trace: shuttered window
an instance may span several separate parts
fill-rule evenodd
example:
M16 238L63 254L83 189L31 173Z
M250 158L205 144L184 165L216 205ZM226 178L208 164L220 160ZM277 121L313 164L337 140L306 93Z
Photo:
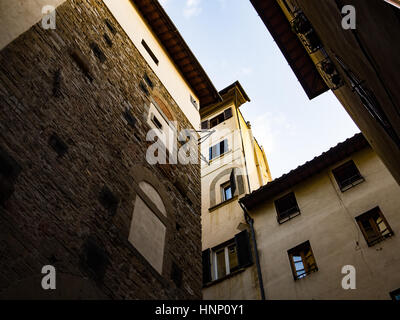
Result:
M294 278L296 280L300 279L308 275L313 272L318 271L318 269L309 241L307 241L289 250L288 253L291 265Z
M207 119L205 122L204 120L201 124L201 129L209 129L209 122Z
M209 249L203 251L203 284L207 284L209 282L221 279L240 269L250 266L253 262L252 253L247 230L244 230L229 241L211 250Z
M146 40L142 39L142 42L141 42L144 48L152 59L157 66L159 63L159 61L153 52L145 41Z
M383 215L379 207L377 207L357 217L356 220L364 236L368 246L372 246L384 240L389 237L390 237L394 234L392 230L387 221Z
M227 152L228 150L228 143L226 138L225 140L223 140L217 144L209 148L209 159L211 160Z
M364 181L364 180L355 164L355 163L351 160L337 168L332 171L333 174L342 192L343 192L360 183Z
M208 121L208 124L209 128L212 128L225 121L231 118L232 116L232 108L228 108L223 112L212 118ZM206 121L203 121L202 126L203 129L203 123L207 122Z
M224 113L224 119L226 120L232 117L232 110L233 109L229 108L225 110Z
M292 192L279 199L275 200L275 206L277 213L277 219L279 223L283 223L300 214L300 210L297 203L294 193Z

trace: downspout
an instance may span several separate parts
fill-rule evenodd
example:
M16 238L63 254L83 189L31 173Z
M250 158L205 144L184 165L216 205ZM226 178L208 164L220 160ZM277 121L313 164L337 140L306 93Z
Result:
M239 202L239 203L244 212L244 217L247 223L248 223L250 227L251 235L254 247L256 262L257 272L258 276L259 288L260 288L261 300L266 300L265 296L265 292L264 288L262 275L260 263L258 251L256 238L255 236L254 223L254 219L250 217L246 208L244 204L240 201Z

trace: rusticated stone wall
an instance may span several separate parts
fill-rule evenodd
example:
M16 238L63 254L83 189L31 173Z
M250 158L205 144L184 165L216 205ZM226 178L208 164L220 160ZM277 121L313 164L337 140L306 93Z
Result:
M201 299L200 165L196 164L184 165L149 165L145 160L146 149L152 142L146 142L146 134L149 129L146 120L150 101L160 101L178 123L179 128L192 128L187 119L102 2L93 0L69 0L57 8L57 29L45 31L39 23L0 51L0 284L0 297L5 298L21 297L37 298L175 299ZM128 241L129 229L139 182L136 173L141 167L141 177L148 175L148 181L157 181L169 211L163 269L160 275ZM56 290L44 291L41 287L41 267L48 264L55 266L58 280Z

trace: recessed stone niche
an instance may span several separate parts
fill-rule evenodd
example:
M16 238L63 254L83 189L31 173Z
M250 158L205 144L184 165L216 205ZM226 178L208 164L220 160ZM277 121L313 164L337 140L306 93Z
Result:
M162 274L165 242L166 234L166 227L157 216L146 204L139 196L137 196L135 202L128 240L159 273Z

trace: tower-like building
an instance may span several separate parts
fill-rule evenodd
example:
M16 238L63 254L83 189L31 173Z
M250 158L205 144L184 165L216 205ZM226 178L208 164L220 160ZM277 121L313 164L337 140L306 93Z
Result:
M241 106L250 100L238 81L219 92L224 101L209 106L201 110L202 131L201 145L202 215L203 276L203 293L204 299L259 299L259 282L255 260L254 243L252 239L252 231L245 218L243 210L237 201L245 195L271 181L271 176L264 151L252 134L250 123L246 122L240 110ZM237 287L239 283L247 285Z
M156 0L40 0L36 1L0 1L0 20L3 27L0 36L0 254L0 298L39 299L202 299L200 165L198 161L186 163L175 161L176 153L183 146L198 156L198 131L201 124L199 110L221 100L218 92L162 7ZM162 145L168 136L168 157L163 161L149 161L148 153L156 138L149 132L156 132ZM45 290L41 285L44 265L53 267L56 273L56 290ZM176 133L186 130L194 137L188 142L177 141Z

